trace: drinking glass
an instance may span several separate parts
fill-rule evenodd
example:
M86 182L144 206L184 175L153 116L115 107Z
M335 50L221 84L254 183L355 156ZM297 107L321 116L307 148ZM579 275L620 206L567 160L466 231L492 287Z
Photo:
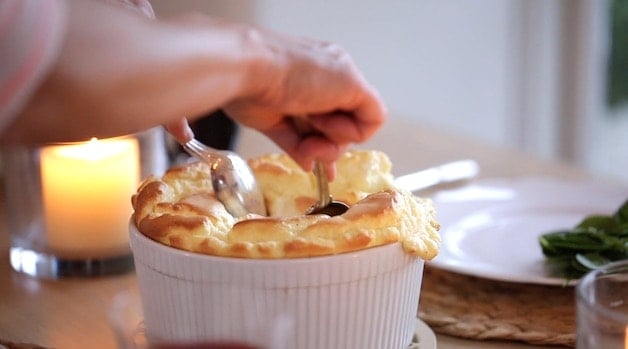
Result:
M590 272L582 278L576 288L577 320L577 349L628 349L628 259L620 262L615 262L596 270Z

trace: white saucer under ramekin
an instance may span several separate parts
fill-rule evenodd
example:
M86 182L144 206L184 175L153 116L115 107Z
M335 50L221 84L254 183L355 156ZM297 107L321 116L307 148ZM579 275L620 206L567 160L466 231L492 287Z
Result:
M317 349L321 348L400 349L409 347L416 328L416 319L424 261L403 251L400 242L349 253L320 257L266 260L211 256L174 249L143 236L131 223L130 240L138 278L147 335L151 340L174 342L241 341L268 347L272 341L280 343L273 335L286 336L281 348Z

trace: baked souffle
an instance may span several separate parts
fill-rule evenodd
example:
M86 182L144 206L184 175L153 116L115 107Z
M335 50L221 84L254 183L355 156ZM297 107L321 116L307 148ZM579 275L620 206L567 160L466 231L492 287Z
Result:
M271 259L321 256L360 250L399 241L407 253L429 261L437 255L440 243L439 227L432 201L394 187L391 162L383 152L369 150L353 150L345 153L337 162L337 177L330 185L330 191L335 200L347 203L351 207L345 214L332 217L325 215L305 215L308 208L315 203L318 197L315 178L312 173L304 171L286 154L272 154L248 160L262 191L268 211L268 216L250 215L236 219L230 215L213 194L208 165L202 162L195 162L169 169L161 178L150 177L142 182L132 200L134 211L132 219L139 231L154 240L175 248L210 255L230 257Z

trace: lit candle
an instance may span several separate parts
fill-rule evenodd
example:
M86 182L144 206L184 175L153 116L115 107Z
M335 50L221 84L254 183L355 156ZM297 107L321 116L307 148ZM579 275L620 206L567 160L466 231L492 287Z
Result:
M136 138L117 138L104 140L93 139L88 142L64 145L55 145L44 147L41 152L41 171L43 203L47 242L51 250L57 255L69 258L104 258L119 255L128 250L128 223L132 209L130 200L137 187L140 177L139 146Z

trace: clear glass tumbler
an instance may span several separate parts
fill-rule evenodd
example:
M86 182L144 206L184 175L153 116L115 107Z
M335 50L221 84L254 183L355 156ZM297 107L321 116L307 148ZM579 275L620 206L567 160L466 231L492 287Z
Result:
M628 349L628 260L612 263L602 268L592 271L582 278L576 288L577 318L577 349Z
M2 148L2 160L7 210L6 216L10 237L10 264L15 271L42 278L57 278L79 276L94 276L120 273L132 270L133 262L128 240L128 222L132 211L130 199L141 179L151 174L161 175L168 166L164 134L162 128L156 128L144 132L122 137L74 143L52 144L37 146L14 146Z

